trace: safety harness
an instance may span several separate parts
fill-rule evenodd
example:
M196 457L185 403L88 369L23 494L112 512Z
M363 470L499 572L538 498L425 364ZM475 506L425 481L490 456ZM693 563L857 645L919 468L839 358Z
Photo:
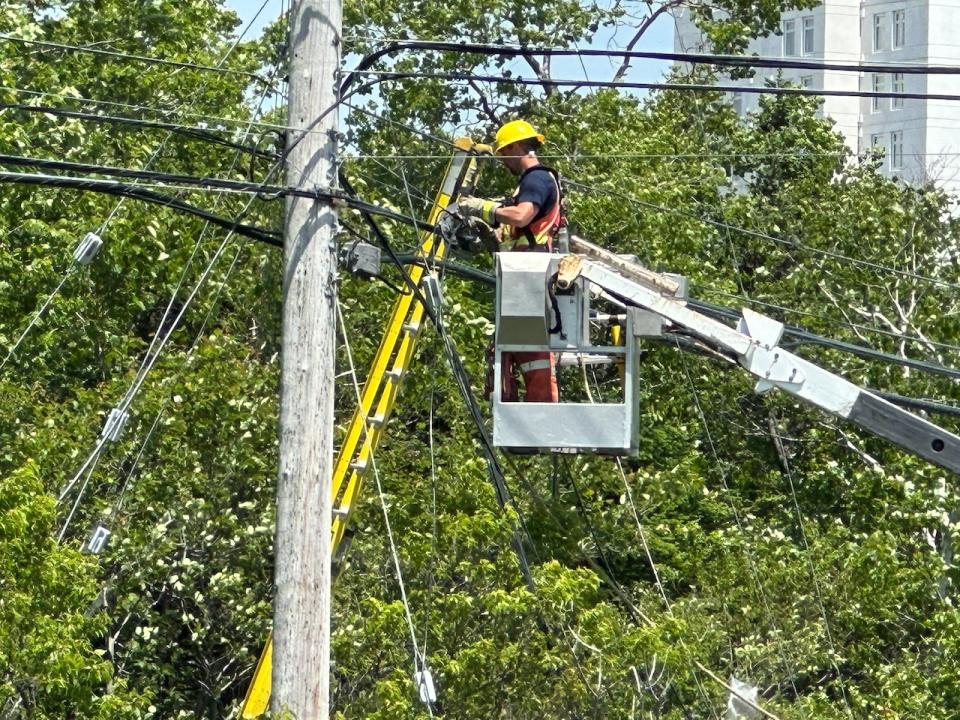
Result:
M526 171L533 172L540 170L549 172L555 183L557 191L557 201L549 213L521 228L515 228L510 231L514 241L514 250L517 250L517 241L522 237L526 239L529 250L538 250L542 246L548 253L551 249L552 242L562 227L566 226L567 222L560 179L557 171L544 165L537 165Z

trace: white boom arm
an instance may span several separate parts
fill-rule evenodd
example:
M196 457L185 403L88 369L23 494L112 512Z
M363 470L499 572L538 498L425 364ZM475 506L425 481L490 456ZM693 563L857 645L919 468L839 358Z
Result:
M960 437L780 347L783 323L745 308L737 330L690 309L683 300L663 294L664 282L653 282L637 273L623 274L591 252L592 258L581 257L579 275L626 304L650 311L698 338L709 347L734 357L741 366L759 379L755 390L762 392L777 388L852 422L944 468L960 473ZM579 239L571 242L571 250L584 252L578 245L593 247Z

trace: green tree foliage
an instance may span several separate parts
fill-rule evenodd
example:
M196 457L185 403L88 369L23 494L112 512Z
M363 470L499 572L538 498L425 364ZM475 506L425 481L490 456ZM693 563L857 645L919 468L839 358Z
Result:
M643 347L640 453L619 463L601 457L521 458L504 465L515 508L499 509L475 435L435 333L427 328L376 460L419 647L427 655L438 690L436 717L709 717L723 714L727 693L708 673L750 681L778 718L955 717L960 706L954 683L960 661L950 535L957 505L953 477L881 440L779 396L757 397L741 371L712 357L681 353L672 341ZM222 718L236 711L270 622L279 335L279 252L237 239L229 241L132 403L129 426L58 504L54 500L88 457L109 410L119 404L145 361L177 315L226 235L168 209L84 192L4 184L0 199L0 342L9 348L65 272L76 240L103 225L104 250L91 266L71 272L50 308L0 372L0 601L1 703L9 717ZM690 277L694 296L720 304L750 306L812 331L903 357L957 364L957 226L946 198L931 187L909 187L882 177L879 157L853 158L810 99L773 97L742 122L719 94L670 92L643 99L621 93L484 87L421 80L385 83L348 99L344 171L363 198L422 215L437 184L458 125L485 139L500 119L522 111L549 136L542 157L564 173L575 231L607 247ZM260 80L282 77L282 23L237 44L237 19L214 2L79 1L3 6L0 32L21 37L224 68L214 72L0 40L0 91L11 106L0 113L0 153L272 182L282 114ZM412 643L376 485L370 477L335 592L333 701L341 718L426 718L414 685ZM413 37L573 45L619 25L638 35L677 3L600 7L580 3L443 5L394 1L347 4L346 58L354 60L397 32ZM479 393L493 305L490 287L448 275L443 317ZM401 277L385 267L389 284L342 277L343 329L362 379ZM807 344L796 351L869 387L916 397L951 398L948 379ZM737 50L749 38L773 29L784 2L691 4L719 50ZM408 53L385 57L375 68L518 72L517 63L464 54ZM280 227L278 203L166 187L189 202L269 229ZM59 108L170 122L177 131L64 117ZM355 397L345 351L339 356L338 434L349 420ZM480 179L483 195L509 193L512 178L491 164ZM101 556L77 553L95 522L113 532ZM525 583L511 542L519 531L532 565L534 588ZM415 247L414 231L380 223L398 252ZM601 370L587 376L593 394L608 394L617 377ZM359 217L343 212L344 243L368 231ZM520 60L544 80L554 75L545 57ZM564 378L563 394L585 394L580 375ZM82 491L62 544L55 542Z

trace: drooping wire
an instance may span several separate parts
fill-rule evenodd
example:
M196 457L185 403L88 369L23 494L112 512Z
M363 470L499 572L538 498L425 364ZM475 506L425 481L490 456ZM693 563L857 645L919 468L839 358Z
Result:
M6 33L0 33L0 40L48 49L83 53L155 65L163 65L183 69L189 69L213 72L220 74L231 74L244 76L259 82L267 81L256 73L222 67L222 63L214 66L172 60L98 48L90 46L80 46L63 43L17 37Z
M731 493L727 480L727 474L717 452L705 413L701 403L699 393L691 375L684 356L678 344L678 354L681 360L681 365L699 417L701 421L714 462L718 470L722 485L741 534L746 539L746 532L737 509L732 500ZM835 660L837 656L829 626L829 622L821 599L819 603L827 639L831 650L831 663L837 676L839 688L848 717L853 720L853 713L847 695L846 685L841 671ZM755 582L766 606L765 592L757 569L751 554L747 553L747 557L751 567Z
M606 188L589 185L575 180L565 179L568 186L617 197L636 205L691 218L710 225L731 230L746 235L766 240L788 247L839 260L878 271L922 281L960 291L960 284L932 277L845 255L837 252L809 246L801 242L778 237L709 218L677 208L668 207L635 198L628 194Z
M374 452L371 447L370 459L382 511L388 544L393 562L406 621L410 637L414 660L414 678L421 677L420 673L426 673L429 669L425 649L422 653L419 648L410 607L406 592L401 565L389 517L388 504L382 485ZM337 317L348 361L349 371L358 406L362 406L362 393L357 376L347 329L339 297L335 301ZM424 689L423 695L429 716L433 717L432 702ZM364 440L369 431L365 421L362 425Z
M658 568L655 562L647 539L646 534L633 498L633 494L619 455L615 460L625 491L637 529L637 534L640 539L646 557L651 569L658 592L663 602L666 613L672 615L673 607L665 591ZM780 656L780 661L787 676L795 696L799 695L794 680L797 674L789 662L784 647L783 632L778 627L777 638L777 643ZM753 558L749 553L745 552L751 567L754 580L759 590L760 599L767 617L772 625L776 625L768 600ZM597 395L601 397L601 387L594 370L593 377ZM739 517L728 494L728 499L739 526Z
M14 355L30 331L40 319L71 275L76 267L76 263L72 261L60 281L50 293L41 305L34 313L27 325L15 341L9 348L7 353L0 365L1 372L7 363Z
M198 237L188 262L185 266L148 349L134 379L115 410L122 414L126 413L166 344L232 238L233 231L228 232L204 270L173 321L167 324L168 319L197 252L210 225L206 223ZM107 443L106 433L102 433L95 447L88 457L84 465L61 492L58 498L59 503L76 483L86 467L97 462ZM255 196L250 199L237 217L238 221L254 202ZM61 532L61 538L65 535L73 514L71 510ZM268 178L282 166L282 162L278 160L268 175ZM81 489L74 505L74 511L84 493ZM266 87L261 91L260 100L261 105L266 95ZM234 159L234 165L240 156L238 151ZM156 427L162 409L152 427ZM124 484L124 490L129 480L130 474ZM141 454L146 444L141 445ZM248 134L252 125L247 128ZM264 0L264 5L270 0Z

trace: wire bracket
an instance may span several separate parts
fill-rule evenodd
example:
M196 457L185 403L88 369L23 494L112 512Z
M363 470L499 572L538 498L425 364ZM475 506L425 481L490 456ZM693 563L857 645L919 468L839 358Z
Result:
M119 408L115 408L110 411L101 434L101 439L110 442L116 442L120 437L129 418L129 412Z
M81 551L88 554L100 554L104 549L111 534L111 531L106 526L99 522L95 523L87 540Z
M100 251L103 244L102 240L96 233L88 232L78 244L73 253L74 262L79 265L86 265L90 264Z
M428 705L436 702L437 698L432 673L429 668L425 666L423 670L419 670L415 672L414 677L419 693L420 701Z

